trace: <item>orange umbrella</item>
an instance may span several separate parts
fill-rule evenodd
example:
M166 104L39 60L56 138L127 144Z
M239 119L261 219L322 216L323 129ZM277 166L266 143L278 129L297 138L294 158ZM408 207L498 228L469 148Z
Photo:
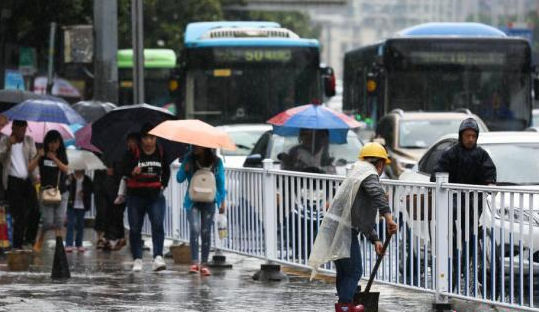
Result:
M189 120L168 120L161 123L156 127L152 129L149 133L156 136L164 138L168 140L190 144L211 148L220 148L228 150L235 150L236 146L227 134L227 133L204 122L196 119L191 119Z

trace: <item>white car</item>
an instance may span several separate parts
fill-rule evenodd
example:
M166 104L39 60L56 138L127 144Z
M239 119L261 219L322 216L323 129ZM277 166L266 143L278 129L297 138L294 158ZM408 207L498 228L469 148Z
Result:
M223 160L225 167L234 168L242 168L246 158L248 156L258 140L264 133L272 129L271 125L265 124L235 124L233 125L225 125L217 127L218 128L224 130L231 138L236 145L237 149L235 151L219 150L218 154Z
M539 191L539 132L489 132L480 134L477 143L489 153L497 169L497 184L517 189ZM506 273L510 262L511 234L515 250L519 250L519 239L521 234L520 219L524 219L523 223L522 240L525 256L531 246L535 254L539 254L539 195L531 195L525 194L521 197L515 194L511 211L511 196L507 194L494 193L494 201L491 195L487 196L486 205L483 209L483 213L480 217L480 225L484 225L489 233L495 230L497 241L497 249L501 246L499 233L503 228ZM443 137L433 144L412 170L407 170L400 175L399 180L416 181L429 181L438 160L444 151L458 143L458 136L454 134ZM486 241L487 262L490 262L490 233ZM534 254L534 272L539 272L539 260ZM518 256L513 259L514 270L518 270ZM528 261L524 261L524 274L529 271ZM532 247L530 236L530 221L532 226L532 234L534 238ZM514 218L514 223L512 229L510 219ZM520 212L522 207L522 218ZM494 212L494 223L492 216ZM413 224L414 229L417 224ZM497 251L497 256L501 253Z

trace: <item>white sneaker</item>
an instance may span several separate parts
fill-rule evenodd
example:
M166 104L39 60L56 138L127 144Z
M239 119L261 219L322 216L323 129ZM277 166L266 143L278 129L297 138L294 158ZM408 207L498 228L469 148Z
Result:
M153 262L153 271L158 271L165 270L166 268L166 264L162 257L163 256L156 256Z
M143 264L141 259L135 259L134 262L132 270L134 272L138 272L142 271L142 266Z

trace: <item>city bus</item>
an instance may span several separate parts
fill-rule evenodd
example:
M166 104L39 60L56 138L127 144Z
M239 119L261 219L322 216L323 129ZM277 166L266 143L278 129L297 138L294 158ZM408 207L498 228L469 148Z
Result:
M171 93L170 86L170 82L174 80L174 72L176 71L177 61L176 53L170 49L144 49L144 91L145 103L161 107L167 104L176 102L171 97ZM124 105L133 104L133 51L130 49L123 49L118 51L117 55L117 59L119 74L119 105Z
M526 40L514 37L508 37L498 29L480 23L428 23L405 29L393 37L346 53L344 64L344 87L343 110L360 118L367 118L375 122L388 112L397 108L406 111L445 111L468 110L482 118L490 130L496 131L507 130L523 130L530 125L532 105L532 81L531 48Z
M179 84L184 86L181 104L178 113L179 117L200 119L215 125L245 123L263 123L274 115L291 107L311 103L320 103L325 95L330 96L334 94L334 78L331 67L320 67L320 46L318 40L301 38L293 32L273 22L201 22L189 24L186 29L184 41L185 45L181 60L182 82Z

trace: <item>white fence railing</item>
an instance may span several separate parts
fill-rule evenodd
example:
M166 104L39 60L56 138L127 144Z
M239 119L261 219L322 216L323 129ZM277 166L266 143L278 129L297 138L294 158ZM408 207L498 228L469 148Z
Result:
M387 180L381 181L387 193L394 218L399 225L399 232L392 240L389 250L380 267L377 276L379 282L418 289L435 294L436 301L441 303L452 297L484 302L496 305L538 311L539 251L539 232L539 188L499 187L483 187L449 184L446 174L438 174L436 183L422 183ZM226 169L227 197L228 237L214 245L221 249L299 267L306 267L308 257L324 214L344 177L273 170L271 162L264 162L264 169ZM171 182L165 193L167 200L165 226L167 238L184 241L189 241L189 229L183 206L186 183L180 185L174 181L178 167L173 167ZM370 243L361 238L364 276L368 277L377 258ZM385 223L381 221L376 225L381 239L385 239ZM328 263L320 270L333 271L333 264ZM144 232L150 234L149 222L145 222Z

